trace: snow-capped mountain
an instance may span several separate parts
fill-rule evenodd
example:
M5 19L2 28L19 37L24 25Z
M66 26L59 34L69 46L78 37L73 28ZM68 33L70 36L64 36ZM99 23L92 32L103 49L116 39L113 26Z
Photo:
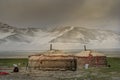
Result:
M37 28L19 28L8 26L10 25L0 23L0 44L1 44L9 42L15 42L22 43L20 42L25 43L29 43L33 42L33 40L37 37L38 38L43 36L48 35L47 33L42 31L41 29Z
M10 26L6 24L0 23L0 50L33 50L42 49L43 44L45 44L49 42L49 41L53 39L53 36L48 32L43 31L39 28L18 28Z
M77 43L86 44L92 42L90 41L95 41L102 42L108 39L114 40L113 39L117 41L120 41L120 35L113 32L109 30L105 30L93 29L89 29L81 27L63 27L65 28L60 29L62 28L59 28L55 30L54 30L57 34L58 32L59 37L58 35L57 38L54 39L50 42L57 43L55 42L68 43Z
M54 44L54 47L59 49L60 48L80 48L80 46L85 44L90 46L88 47L97 47L95 46L102 48L114 48L119 47L120 41L120 35L108 30L91 29L80 27L73 27L69 26L65 27L59 27L52 30L48 32L48 31L41 30L40 28L18 28L10 26L6 24L0 23L0 50L36 50L49 49L49 45L50 43Z
M49 42L54 43L55 47L55 48L70 49L80 49L81 46L86 45L90 48L94 49L97 48L103 48L101 49L108 48L120 48L119 43L120 45L120 35L112 31L108 30L92 29L80 27L76 27L69 26L65 27L60 27L53 30L53 33L56 33L56 38L53 39Z

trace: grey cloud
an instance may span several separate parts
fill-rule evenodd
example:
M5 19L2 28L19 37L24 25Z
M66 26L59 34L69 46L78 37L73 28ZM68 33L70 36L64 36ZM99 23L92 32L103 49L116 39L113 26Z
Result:
M67 19L68 14L70 15L76 6L77 6L83 3L83 0L64 0L66 1L62 0L34 0L36 1L30 0L0 0L0 8L1 6L0 12L1 10L0 15L1 13L0 18L1 16L5 19L11 19L9 20L13 19L13 21L19 21L17 22L24 21L32 21L36 20L44 23L57 22L57 21L60 22L61 18L63 21L66 17Z
M34 27L35 26L43 25L44 26L49 25L53 26L54 25L65 24L68 22L74 24L75 24L74 22L78 21L85 22L85 24L89 23L89 22L98 20L97 23L101 22L100 20L107 20L107 18L110 18L116 21L116 17L118 20L120 17L119 18L120 8L119 10L120 4L120 0L0 0L0 21L3 21L9 23L13 25L21 26L25 26L29 24L30 24ZM81 24L82 23L78 24L81 25Z

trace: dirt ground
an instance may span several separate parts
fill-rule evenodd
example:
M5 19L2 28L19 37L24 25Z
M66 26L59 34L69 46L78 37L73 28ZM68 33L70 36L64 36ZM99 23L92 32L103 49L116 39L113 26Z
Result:
M0 75L0 80L120 80L120 73L115 72L105 73L100 72L99 69L89 69L87 70L83 69L75 71L46 71L32 70L31 72L27 70L27 72L25 69L21 69L20 72L16 73L13 73L12 70L3 70L10 73L8 74L10 75Z

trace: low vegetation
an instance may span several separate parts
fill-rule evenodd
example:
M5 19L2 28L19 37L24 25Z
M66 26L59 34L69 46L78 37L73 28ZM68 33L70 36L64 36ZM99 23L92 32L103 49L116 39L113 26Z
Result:
M54 72L48 71L48 72L41 71L39 75L37 76L39 77L34 77L35 79L33 80L39 80L41 78L47 77L49 76L45 76L47 75L49 75L50 76L51 74L51 79L53 76L53 80L54 80L55 77L55 80L120 80L120 58L107 58L108 64L109 65L111 66L107 67L98 67L100 68L96 67L87 69L80 69L79 71L75 71L71 72L72 71L68 71L62 72L64 71L60 72L58 72L52 71ZM18 63L22 64L19 66L24 67L25 67L28 62L28 60L26 59L0 59L0 67L4 66L13 67L13 64L20 64ZM44 77L43 76L43 74L46 74L46 75L44 75ZM42 75L42 77L40 76ZM34 74L35 76L35 73ZM42 72L42 74L41 73Z
M23 59L19 58L21 59L17 58L9 58L3 59L4 58L0 59L0 67L4 66L5 67L13 67L13 64L17 64L22 67L25 67L28 62L28 59L26 58L21 58Z

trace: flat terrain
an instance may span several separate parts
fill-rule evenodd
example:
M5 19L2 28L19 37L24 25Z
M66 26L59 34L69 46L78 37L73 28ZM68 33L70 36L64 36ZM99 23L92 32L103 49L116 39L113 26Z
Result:
M111 66L112 67L102 67L98 68L96 67L87 69L83 69L85 68L75 71L43 71L35 70L37 71L33 70L35 71L31 70L33 71L26 70L26 68L25 67L27 63L27 59L0 59L0 71L4 71L9 72L9 75L0 75L0 80L120 80L120 58L107 58L108 62ZM17 64L20 63L19 68L20 66L20 72L18 73L12 73L13 66L11 65L13 64Z
M2 66L6 67L4 66L9 67L13 67L13 64L19 64L21 68L22 67L25 67L28 62L28 59L26 58L7 58L5 59L1 58L0 61L0 67L4 67Z

